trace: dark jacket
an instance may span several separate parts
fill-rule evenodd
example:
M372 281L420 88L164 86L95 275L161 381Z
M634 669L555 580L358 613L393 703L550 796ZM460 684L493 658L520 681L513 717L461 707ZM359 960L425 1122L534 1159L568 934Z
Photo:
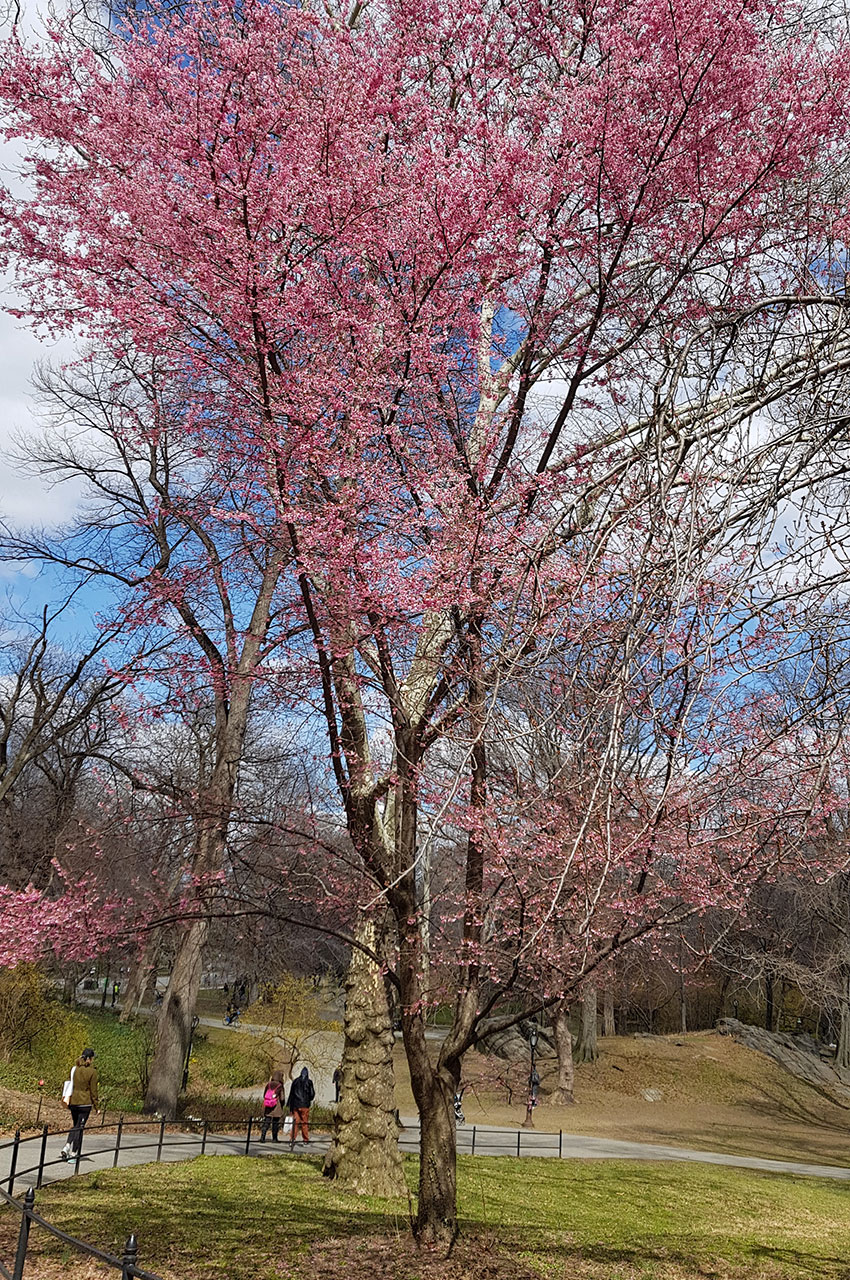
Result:
M315 1091L313 1083L309 1076L308 1068L304 1067L301 1072L299 1077L293 1081L288 1095L287 1104L290 1111L300 1109L309 1108L315 1096Z

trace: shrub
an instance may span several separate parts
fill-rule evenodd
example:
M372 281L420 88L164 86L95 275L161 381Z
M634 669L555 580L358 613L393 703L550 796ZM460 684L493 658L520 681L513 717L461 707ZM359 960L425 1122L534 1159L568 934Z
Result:
M226 1041L212 1040L206 1036L195 1034L193 1055L190 1061L190 1079L194 1088L204 1084L220 1088L244 1088L262 1084L269 1076L274 1067L274 1057L267 1045L251 1036L229 1034Z
M32 965L20 965L16 969L0 971L0 1054L6 1063L36 1051L39 1046L63 1039L79 1026L74 1017L58 1003L45 979Z

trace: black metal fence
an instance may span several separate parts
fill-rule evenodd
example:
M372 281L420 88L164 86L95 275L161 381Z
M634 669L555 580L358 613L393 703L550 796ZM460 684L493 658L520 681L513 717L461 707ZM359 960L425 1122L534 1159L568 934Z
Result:
M457 1154L487 1155L493 1153L493 1148L497 1147L500 1154L535 1156L563 1156L563 1131L548 1131L531 1128L506 1129L480 1128L474 1125L457 1128Z
M47 1159L47 1138L69 1135L71 1130L55 1130L51 1136L48 1124L41 1131L25 1137L17 1130L13 1139L0 1145L0 1154L9 1151L9 1172L0 1179L6 1189L0 1188L0 1203L4 1202L21 1216L15 1260L11 1271L0 1260L0 1280L23 1280L31 1226L35 1224L77 1251L93 1258L121 1273L122 1280L162 1280L158 1276L138 1266L138 1244L135 1234L129 1235L120 1258L60 1230L34 1212L35 1191L42 1187L45 1169L67 1163L60 1157ZM128 1131L143 1130L151 1135L151 1142L135 1142L126 1151L156 1150L156 1162L161 1162L166 1132L170 1129L180 1133L180 1146L197 1144L201 1155L205 1154L210 1136L209 1122L205 1120L157 1121L149 1118L128 1122L122 1115L115 1126L114 1139L105 1126L84 1129L74 1160L74 1172L79 1172L85 1142L87 1157L106 1155L112 1157L112 1169L118 1166L123 1140ZM249 1117L243 1135L242 1126L233 1126L233 1148L249 1155L258 1118ZM28 1189L23 1199L14 1198L15 1182L35 1174L35 1186ZM214 1139L219 1145L230 1136L218 1129ZM35 1163L25 1164L33 1148L38 1153ZM111 1137L107 1145L93 1146L101 1137Z
M19 1129L12 1140L0 1146L0 1154L9 1150L9 1172L3 1179L7 1186L0 1190L0 1200L21 1215L15 1257L11 1270L0 1260L0 1280L23 1280L31 1229L36 1225L78 1252L93 1258L121 1274L122 1280L161 1280L157 1275L138 1266L138 1243L134 1233L128 1237L121 1257L102 1250L59 1229L35 1212L35 1191L42 1187L45 1169L65 1163L62 1158L47 1159L48 1125L38 1133L23 1138ZM115 1127L115 1138L107 1146L93 1147L87 1144L87 1156L112 1155L112 1168L117 1167L122 1147L122 1140L127 1130L143 1129L151 1133L151 1143L133 1142L133 1151L156 1149L156 1162L161 1161L166 1129L170 1126L163 1120L153 1124L150 1119L127 1123L122 1116ZM205 1121L201 1133L186 1132L178 1121L169 1127L181 1130L183 1142L198 1142L201 1155L206 1151L209 1125ZM35 1174L35 1187L30 1187L22 1199L16 1199L13 1194L16 1181ZM36 1147L38 1157L35 1163L22 1166L33 1145ZM75 1172L79 1172L82 1150L81 1141L74 1159ZM250 1146L253 1121L249 1119L245 1148L247 1152ZM54 1131L54 1138L71 1131ZM82 1131L90 1137L96 1130Z
M122 1257L106 1252L59 1229L35 1212L35 1188L29 1188L21 1202L0 1189L0 1198L21 1214L21 1218L14 1261L10 1270L0 1261L0 1276L5 1280L23 1280L32 1225L37 1226L76 1251L94 1259L121 1274L122 1280L162 1280L156 1275L137 1266L138 1248L135 1235L131 1234L127 1239Z
M35 1191L42 1187L45 1170L65 1163L61 1157L48 1159L47 1146L49 1137L58 1137L71 1130L50 1131L47 1124L40 1131L23 1138L19 1129L12 1140L0 1145L0 1154L9 1151L9 1171L0 1180L0 1201L21 1215L16 1254L11 1272L0 1260L0 1280L24 1280L24 1271L31 1228L36 1225L78 1252L93 1258L121 1274L122 1280L162 1280L138 1265L138 1244L135 1234L129 1234L120 1258L62 1231L35 1212ZM167 1130L180 1133L179 1147L197 1144L199 1155L205 1154L211 1135L207 1120L158 1121L148 1118L128 1122L122 1115L114 1126L114 1135L105 1126L83 1130L83 1138L74 1158L74 1171L79 1172L84 1141L87 1156L110 1155L112 1168L117 1168L122 1150L155 1151L155 1162L161 1162ZM531 1129L501 1129L464 1125L457 1128L457 1149L459 1154L485 1155L497 1149L501 1154L532 1155L563 1156L563 1133ZM244 1128L234 1125L226 1135L218 1125L212 1137L219 1148L223 1141L229 1141L233 1150L249 1156L253 1142L256 1150L255 1127L259 1121L251 1116ZM20 1200L14 1196L15 1182L34 1175L35 1182ZM150 1134L150 1142L133 1141L131 1146L123 1145L126 1134L136 1130ZM415 1141L414 1131L409 1130L400 1136L403 1145ZM90 1145L108 1137L108 1145ZM34 1163L26 1163L31 1153L37 1157Z

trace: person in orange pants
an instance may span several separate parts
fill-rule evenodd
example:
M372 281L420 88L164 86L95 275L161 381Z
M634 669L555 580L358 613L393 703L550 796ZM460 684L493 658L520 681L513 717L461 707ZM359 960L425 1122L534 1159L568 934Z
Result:
M300 1129L305 1144L309 1143L308 1119L310 1106L315 1096L315 1089L306 1065L298 1077L292 1082L287 1101L287 1106L293 1117L293 1125L290 1137L290 1150L294 1147L297 1135Z

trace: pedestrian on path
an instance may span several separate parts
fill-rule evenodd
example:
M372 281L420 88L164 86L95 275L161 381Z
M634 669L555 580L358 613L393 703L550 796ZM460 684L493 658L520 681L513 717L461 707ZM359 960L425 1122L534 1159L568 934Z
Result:
M309 1143L308 1122L310 1106L315 1096L315 1088L305 1065L297 1079L293 1080L287 1101L287 1105L293 1116L293 1126L290 1138L290 1150L294 1147L299 1128L302 1132L304 1145Z
M73 1126L69 1134L68 1140L60 1153L63 1160L75 1158L81 1149L83 1130L92 1110L97 1111L98 1105L98 1073L93 1064L95 1052L92 1048L86 1048L82 1052L71 1072L72 1088L69 1104Z
M283 1100L285 1089L282 1072L275 1070L264 1086L263 1103L264 1110L260 1141L265 1143L269 1127L271 1126L273 1143L279 1141L280 1120L283 1115Z

